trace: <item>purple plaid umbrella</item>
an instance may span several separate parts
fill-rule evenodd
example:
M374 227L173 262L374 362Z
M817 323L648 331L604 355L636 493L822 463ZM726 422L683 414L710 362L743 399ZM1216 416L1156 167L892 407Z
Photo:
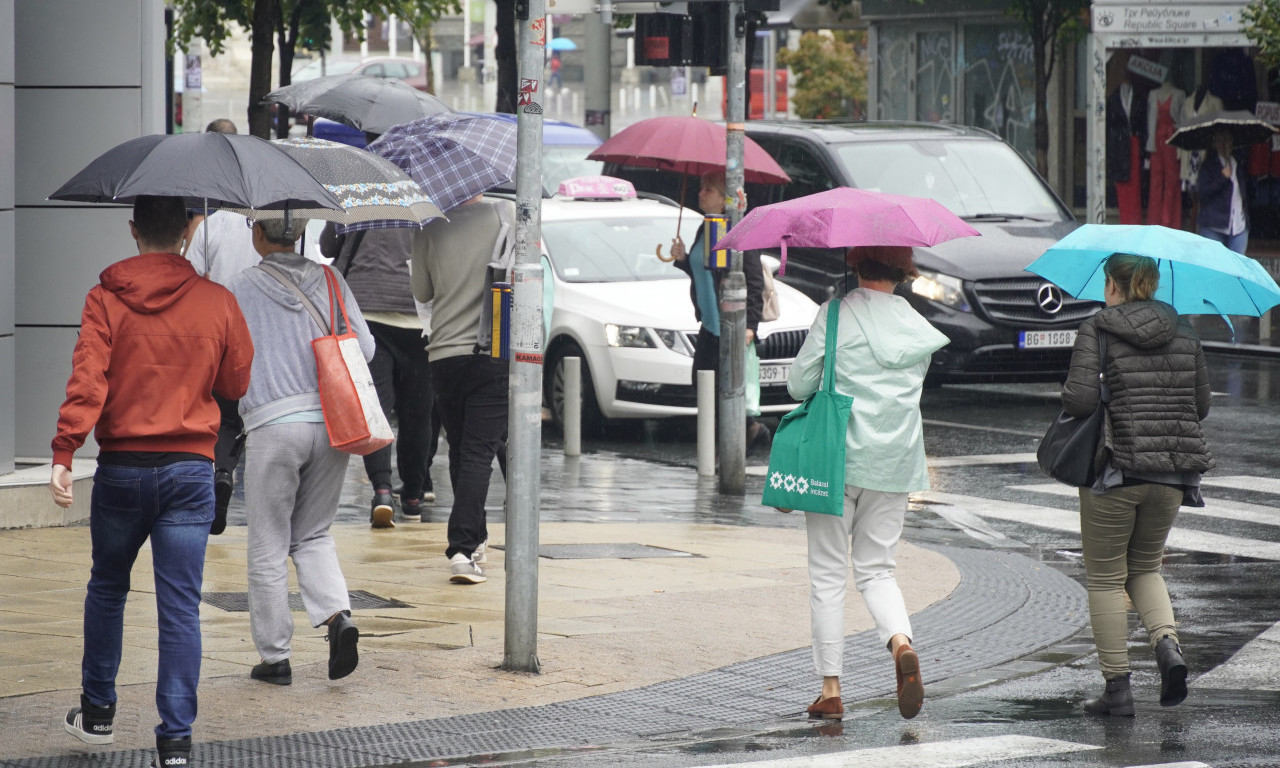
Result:
M782 275L785 266L788 246L823 248L849 247L863 245L928 246L961 237L981 234L935 200L842 187L752 209L725 237L715 244L716 249L748 250L781 246Z
M517 124L492 117L455 113L441 113L393 127L368 146L369 150L388 159L404 170L445 213L475 196L510 181L516 172ZM371 228L371 225L357 224L347 229Z

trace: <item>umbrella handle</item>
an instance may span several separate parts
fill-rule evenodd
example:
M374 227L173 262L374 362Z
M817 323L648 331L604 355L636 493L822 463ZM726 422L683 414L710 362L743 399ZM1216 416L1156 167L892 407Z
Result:
M663 246L660 244L655 247L655 254L658 259L663 262L669 263L675 260L675 255L673 254L666 256L663 255Z
M682 177L680 199L678 202L679 209L677 223L677 239L680 235L684 207L683 202L685 194L688 175L684 174ZM675 260L674 253L668 257L664 257L662 252L663 246L660 244L655 247L655 255L661 261L669 263ZM696 111L696 102L695 104L695 113Z

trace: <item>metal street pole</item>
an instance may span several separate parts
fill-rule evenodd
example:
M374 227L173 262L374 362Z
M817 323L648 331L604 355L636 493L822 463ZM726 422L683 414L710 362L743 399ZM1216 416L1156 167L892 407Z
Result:
M741 495L745 493L745 408L744 375L746 308L746 286L741 252L732 252L730 271L723 280L720 301L720 374L718 440L720 472L719 489L721 493ZM730 0L729 5L729 25L727 31L729 46L727 117L726 196L735 200L725 207L730 226L736 224L742 216L736 205L736 193L744 184L745 104L746 65L745 16L742 0Z
M585 108L584 125L603 140L611 137L611 60L612 16L610 3L606 0L601 5L601 12L585 16L584 57L586 65L584 103Z
M515 0L520 85L518 89L515 258L511 310L507 494L505 626L503 670L541 672L537 651L538 561L539 538L541 429L541 390L544 348L542 310L542 275L540 247L541 163L543 122L542 85L547 37L545 9L546 0Z

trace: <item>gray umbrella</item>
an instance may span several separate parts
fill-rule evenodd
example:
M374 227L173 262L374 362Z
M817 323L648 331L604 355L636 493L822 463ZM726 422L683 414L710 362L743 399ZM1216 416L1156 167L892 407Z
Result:
M320 77L277 89L267 94L264 101L281 103L296 112L332 119L369 133L382 134L393 126L452 110L440 100L399 80L348 74Z
M312 138L295 138L271 142L302 165L340 201L347 217L336 220L343 224L373 221L401 221L408 225L418 225L443 215L418 184L391 161L366 150L335 142ZM259 219L283 217L283 211L254 211L232 208L234 212ZM330 218L325 210L293 209L290 214L303 218Z
M181 197L190 209L232 207L256 210L307 208L318 212L311 217L339 219L343 216L341 202L293 158L269 142L252 136L206 132L176 135L148 135L129 140L103 153L52 194L49 199L81 202L129 204L139 195Z
M1193 118L1180 126L1166 142L1172 146L1186 150L1206 150L1212 148L1213 136L1223 128L1231 133L1234 146L1245 146L1255 144L1266 140L1277 134L1277 129L1266 121L1259 118L1249 110L1217 112Z

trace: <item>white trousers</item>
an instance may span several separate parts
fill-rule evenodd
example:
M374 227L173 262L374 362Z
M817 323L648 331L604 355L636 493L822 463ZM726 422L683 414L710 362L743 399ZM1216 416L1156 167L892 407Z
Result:
M894 634L913 636L909 616L895 577L895 554L903 526L908 494L882 492L846 486L843 517L806 512L811 601L811 619L814 661L818 675L836 678L842 674L844 649L844 606L849 565L851 559L855 583L875 623L880 641L886 645Z
M295 422L260 427L250 432L247 439L245 481L248 557L248 598L252 638L263 661L274 664L290 657L294 623L288 604L288 558L292 558L302 599L311 625L316 628L337 612L350 610L349 594L329 528L335 517L349 456L331 447L324 423Z

